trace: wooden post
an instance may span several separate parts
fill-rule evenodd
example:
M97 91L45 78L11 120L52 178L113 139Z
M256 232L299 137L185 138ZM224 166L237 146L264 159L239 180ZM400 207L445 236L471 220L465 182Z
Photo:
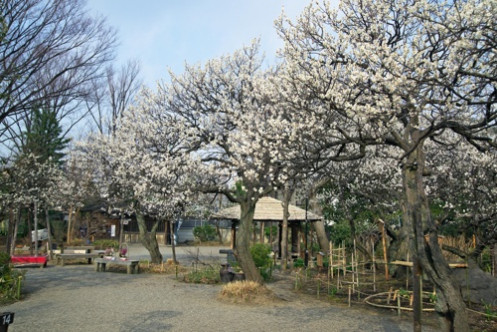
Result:
M351 262L352 276L352 287L354 292L355 290L355 273L354 268L355 264L353 263L355 263L354 256L354 252L352 252Z
M383 255L385 263L385 280L389 280L388 261L386 243L386 236L385 232L384 221L378 218L382 239Z
M387 300L387 305L390 305L391 296L392 294L393 288L390 288L388 293Z
M272 230L273 222L270 222L269 225L269 230L270 228L269 235L269 243L271 247L272 250L273 248L273 243Z
M38 251L39 253L38 246L38 203L37 199L35 199L34 204L34 238L33 240L35 244L35 257L38 257Z
M177 264L175 247L176 247L175 242L175 235L174 228L175 222L172 220L170 220L170 225L171 233L170 231L171 237L171 241L172 255L173 263L176 264Z
M47 252L51 261L53 258L52 242L51 227L49 217L49 212L48 208L45 208L45 212L46 224L48 236L48 240L47 242L48 248Z
M349 284L348 289L348 307L352 306L351 305L351 287Z
M373 291L376 292L376 267L375 256L374 243L372 239L371 241L372 251L372 255L373 273Z
M406 290L408 289L409 285L409 267L406 266ZM407 254L406 261L409 262L409 252L407 252Z
M230 246L232 250L235 249L236 245L236 222L234 221L232 221L231 226L231 246Z
M400 318L401 312L401 297L399 294L397 297L397 307L398 315Z
M260 243L262 243L262 245L265 241L264 229L265 223L266 222L262 221L260 223Z
M333 242L330 241L330 249L329 262L329 266L331 274L331 278L335 277L334 276L333 265Z

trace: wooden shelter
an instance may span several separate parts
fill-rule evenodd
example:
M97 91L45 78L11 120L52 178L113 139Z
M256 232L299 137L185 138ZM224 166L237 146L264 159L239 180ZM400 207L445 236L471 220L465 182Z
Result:
M261 237L262 239L263 225L277 223L278 227L278 256L282 255L281 254L282 224L283 222L283 202L274 198L268 197L263 197L258 200L255 208L253 221L256 223L261 223ZM289 211L288 226L291 231L291 253L299 253L299 243L300 223L311 222L323 219L322 217L293 205L289 204ZM218 219L230 220L232 223L232 247L234 247L236 243L236 226L240 219L241 214L239 205L238 205L224 209L213 215L213 218Z

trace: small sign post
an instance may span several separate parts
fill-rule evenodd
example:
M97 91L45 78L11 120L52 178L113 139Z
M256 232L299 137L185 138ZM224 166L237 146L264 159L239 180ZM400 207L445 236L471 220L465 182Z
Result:
M9 325L13 323L14 321L14 313L12 312L3 312L5 313L0 313L0 332L7 332L8 330Z

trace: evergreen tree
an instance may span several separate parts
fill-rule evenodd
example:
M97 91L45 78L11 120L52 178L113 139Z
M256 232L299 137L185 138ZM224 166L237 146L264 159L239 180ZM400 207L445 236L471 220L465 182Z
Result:
M38 108L33 111L31 124L23 134L23 140L24 144L21 152L26 155L31 153L39 158L39 162L43 163L51 159L55 163L60 165L64 156L63 150L67 147L70 139L62 137L62 128L56 116L56 113L44 108Z

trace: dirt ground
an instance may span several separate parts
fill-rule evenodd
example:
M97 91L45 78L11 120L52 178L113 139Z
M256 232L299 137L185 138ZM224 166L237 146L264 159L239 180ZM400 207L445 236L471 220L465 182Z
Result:
M316 278L310 277L306 282L298 281L295 272L275 271L273 280L266 285L275 295L276 300L254 305L249 303L241 304L226 303L218 300L222 285L187 284L176 279L174 274L155 274L143 273L129 276L123 271L105 272L95 272L93 266L81 263L70 264L63 267L51 264L45 269L26 269L26 280L22 300L2 307L3 311L15 312L15 319L9 331L175 331L301 331L305 330L320 331L412 331L412 314L404 312L399 317L395 310L373 308L363 302L364 297L352 299L351 308L347 307L348 297L346 292L333 291L331 295L324 279L318 282ZM219 264L226 262L226 256L218 252L226 247L177 247L178 259L184 267L190 267L197 263ZM497 322L471 315L473 331L497 331ZM423 331L438 331L438 321L434 314L423 314ZM129 248L130 257L134 259L147 260L146 249L137 245ZM170 257L170 247L160 247L165 259ZM360 288L363 293L373 292L366 288ZM318 298L316 285L321 286Z

